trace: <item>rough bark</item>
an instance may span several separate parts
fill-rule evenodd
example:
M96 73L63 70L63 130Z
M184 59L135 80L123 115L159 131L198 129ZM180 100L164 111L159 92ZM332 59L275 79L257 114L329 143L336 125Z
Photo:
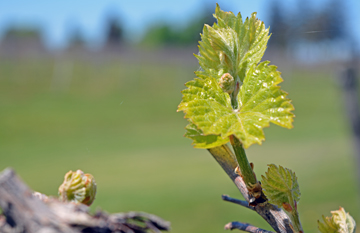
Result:
M61 202L57 199L33 193L19 178L12 169L6 169L0 175L0 206L3 212L0 216L0 232L7 233L98 233L136 233L157 232L170 229L170 223L165 221L158 217L150 214L137 212L110 214L100 211L93 215L89 214L89 208L85 205L66 202Z
M225 227L226 230L231 230L236 229L241 230L246 232L255 233L275 233L270 231L269 231L253 226L249 224L238 222L232 222L225 225Z

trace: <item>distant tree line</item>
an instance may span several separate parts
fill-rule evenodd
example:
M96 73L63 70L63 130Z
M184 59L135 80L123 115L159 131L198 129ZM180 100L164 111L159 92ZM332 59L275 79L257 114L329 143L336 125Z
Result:
M15 42L18 44L28 44L30 40L30 42L43 45L42 28L32 25L21 26L17 25L12 25L10 24L4 32L2 38L0 38L0 42L5 42L7 46L11 46ZM104 41L104 46L118 46L124 43L124 32L123 27L121 21L117 15L112 14L108 16L105 22L104 27L104 32L105 36ZM83 47L86 43L86 39L80 26L73 23L70 27L67 33L68 41L68 48L79 47Z
M311 1L307 0L298 0L296 5L292 11L286 9L282 0L274 0L268 2L266 9L268 9L268 18L266 26L270 26L272 36L269 42L269 47L282 48L286 48L300 41L315 42L319 42L327 40L347 39L348 35L346 29L346 22L344 1L340 0L328 0L321 9L316 10L311 8ZM185 28L180 28L176 25L170 24L158 24L150 27L143 37L142 43L148 45L181 45L195 44L200 38L200 33L204 23L211 25L216 21L207 11L203 15L193 20Z
M307 0L298 0L296 7L292 10L286 10L282 0L273 0L268 2L266 9L268 9L268 18L266 26L270 26L270 31L272 35L268 45L271 48L286 48L300 41L317 42L327 40L346 39L348 36L345 25L346 25L344 0L328 0L321 9L315 10L311 8L311 1ZM200 33L204 24L212 25L215 21L212 15L213 9L205 8L204 12L193 19L187 25L181 26L176 23L159 23L152 26L145 32L140 43L147 46L184 46L197 43L200 39ZM118 15L114 14L108 16L104 24L105 34L104 45L112 47L120 45L124 43L124 31L122 23ZM10 26L4 34L2 40L9 41L20 38L29 40L29 39L41 41L41 30L38 28L19 28ZM69 47L74 47L82 46L86 43L86 39L82 33L80 27L74 27L68 33L68 41Z
M211 25L216 21L212 16L212 10L208 9L198 16L196 18L192 19L190 23L184 27L181 27L175 23L169 24L171 23L158 24L154 25L148 29L145 33L141 42L143 45L154 46L182 46L192 44L196 44L200 39L200 33L205 23Z

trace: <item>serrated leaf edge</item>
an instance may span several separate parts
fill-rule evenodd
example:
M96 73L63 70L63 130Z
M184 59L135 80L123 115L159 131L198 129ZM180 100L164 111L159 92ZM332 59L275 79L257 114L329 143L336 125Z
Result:
M279 200L274 200L273 197L280 196L288 196L286 197L289 201L289 196L291 195L293 200L297 202L300 200L301 193L299 189L299 186L297 180L296 174L291 169L285 168L280 165L278 166L274 164L269 164L268 167L269 167L267 172L264 172L266 176L262 175L262 184L265 195L269 198L269 202L270 202L277 205L278 207L282 207L283 202L279 202ZM282 189L280 191L278 187L274 185L273 182L279 183L278 179L280 178L286 185L288 185L288 181L287 183L283 178L281 174L279 173L279 169L284 171L287 175L287 176L290 175L291 185L291 187L287 187L287 189L285 190ZM277 193L278 194L270 194L268 190L266 190L266 186L269 186L274 189ZM275 175L271 172L271 168L272 169L276 171L277 176L273 176ZM295 190L291 190L294 186ZM288 204L293 205L293 202Z

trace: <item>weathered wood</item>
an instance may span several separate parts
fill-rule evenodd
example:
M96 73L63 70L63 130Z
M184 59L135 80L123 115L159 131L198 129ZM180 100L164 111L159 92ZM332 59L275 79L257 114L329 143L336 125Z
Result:
M275 233L273 232L262 229L259 228L246 223L236 222L232 222L225 225L225 227L226 230L231 230L236 229L247 232L254 233Z
M0 176L0 206L3 211L4 216L6 216L6 229L11 229L11 232L53 232L49 229L54 229L54 232L66 232L73 233L78 232L73 230L61 221L57 221L57 216L40 200L32 195L32 191L18 178L12 169L6 169ZM4 228L0 228L0 229L5 231L5 225Z
M344 90L344 94L345 104L347 114L353 133L353 137L355 153L355 159L358 167L360 167L360 120L359 99L358 80L358 76L356 68L356 61L354 58L354 64L352 64L342 72L340 79ZM356 168L357 172L357 178L360 186L360 170Z
M163 220L156 216L145 213L132 212L128 213L108 214L99 210L95 215L89 215L89 208L85 205L59 201L58 199L45 196L38 193L34 194L16 175L12 169L7 169L0 174L0 206L3 212L0 216L0 232L9 233L79 233L116 233L140 233L153 232L157 233L162 230L170 230L170 223Z

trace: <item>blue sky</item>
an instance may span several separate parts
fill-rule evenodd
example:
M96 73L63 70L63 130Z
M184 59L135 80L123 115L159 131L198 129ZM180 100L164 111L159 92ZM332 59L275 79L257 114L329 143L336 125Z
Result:
M39 0L0 0L0 37L9 24L22 25L37 25L43 29L45 41L49 47L55 48L65 46L67 39L67 34L72 28L76 27L81 28L89 43L95 45L101 43L104 29L103 25L106 18L107 14L112 13L119 14L130 39L135 39L139 38L149 25L162 21L175 22L185 25L199 12L206 6L214 8L217 1L222 9L232 11L236 13L240 11L243 16L248 16L254 11L258 12L258 17L266 22L268 14L267 7L270 0L188 0L175 1L163 0L155 0L151 1L145 0L63 0L59 1ZM353 28L357 41L360 41L360 0L346 0L345 5L350 24L347 26ZM296 0L283 0L279 2L289 9L296 7L299 2ZM317 8L323 7L327 4L327 0L317 0L316 3L312 3L312 7ZM303 1L305 4L312 1Z

